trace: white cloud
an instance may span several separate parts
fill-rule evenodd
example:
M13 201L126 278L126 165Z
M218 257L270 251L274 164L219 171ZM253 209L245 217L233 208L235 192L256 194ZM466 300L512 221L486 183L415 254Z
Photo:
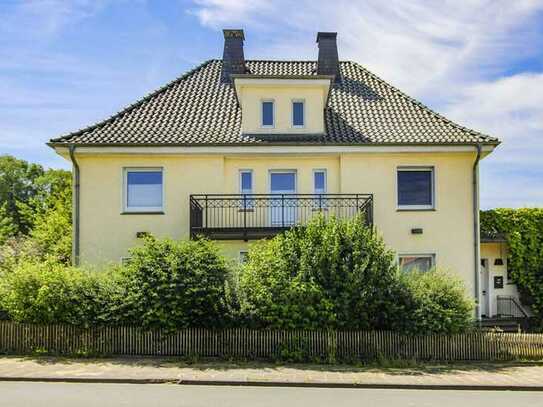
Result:
M247 23L250 19L253 24L258 24L258 17L263 15L267 11L272 11L273 9L271 2L264 0L253 0L249 1L241 0L196 0L197 8L190 11L197 16L203 25L214 28L234 28L223 26L229 24L242 22Z
M7 35L20 33L24 29L27 39L36 40L47 39L61 31L65 27L69 25L75 26L83 20L96 14L104 7L109 0L36 0L34 1L25 1L14 3L12 7L6 7L0 15L2 18L2 23L0 31Z
M445 108L444 114L454 120L500 138L503 144L489 157L482 161L482 182L481 195L484 206L532 206L543 203L543 168L541 164L541 157L543 153L543 73L523 73L462 88Z
M331 2L314 0L261 2L257 1L197 1L193 11L204 25L218 28L233 24L242 25L250 29L265 29L269 34L269 40L255 49L266 57L285 57L316 56L314 37L316 31L338 31L340 58L357 60L388 80L416 96L434 91L437 85L449 85L454 81L473 81L500 71L503 66L503 59L523 55L533 51L527 46L536 34L527 26L527 20L543 7L543 0L510 1L506 0L437 1L371 0L360 2L340 0ZM299 37L310 38L314 41L299 42ZM278 50L283 51L281 55L275 54Z

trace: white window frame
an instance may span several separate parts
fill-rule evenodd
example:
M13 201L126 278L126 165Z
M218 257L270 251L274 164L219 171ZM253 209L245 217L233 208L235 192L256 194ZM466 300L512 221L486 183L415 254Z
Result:
M263 128L275 128L276 118L276 104L274 99L262 99L260 103L260 127ZM272 104L272 111L273 116L272 125L264 125L263 118L264 118L263 111L263 104L266 102L271 102Z
M164 213L165 191L165 172L163 167L123 167L123 174L122 203L122 213ZM132 172L162 172L161 200L161 206L157 207L128 207L128 173Z
M406 257L426 258L430 258L431 260L431 265L430 269L432 269L436 267L437 261L437 257L436 253L429 252L419 253L413 253L410 252L406 253L399 253L397 256L397 263L399 268L400 266L400 271L402 271L400 262L401 258Z
M325 169L314 169L313 172L313 190L314 194L326 194L328 189L327 188L327 170ZM324 190L322 193L318 193L316 190L315 183L315 174L320 172L324 173Z
M294 194L297 194L298 188L298 174L297 169L270 169L268 172L268 190L270 194L273 193L271 189L271 182L272 174L277 173L293 173L294 175Z
M434 166L398 166L395 173L396 197L395 195L396 202L396 206L397 210L411 210L415 211L434 210L436 209L436 171ZM401 171L412 171L431 172L431 197L432 203L429 205L399 205L399 187L398 176Z
M240 169L239 172L239 188L240 194L253 194L254 192L254 177L253 170L251 169ZM245 174L247 173L251 174L251 192L248 193L244 192L243 187L242 180L243 174Z
M291 127L297 129L302 129L306 127L306 106L305 99L292 99L291 102ZM303 114L302 112L303 118L303 124L301 125L295 125L294 122L294 103L302 103L303 107Z

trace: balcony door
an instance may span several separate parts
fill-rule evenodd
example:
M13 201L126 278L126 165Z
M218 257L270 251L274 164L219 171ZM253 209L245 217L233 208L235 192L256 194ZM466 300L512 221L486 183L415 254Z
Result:
M278 196L271 199L270 218L271 226L276 227L293 226L296 222L296 199L291 196L289 198L288 194L296 194L296 171L290 170L274 170L270 172L270 193Z

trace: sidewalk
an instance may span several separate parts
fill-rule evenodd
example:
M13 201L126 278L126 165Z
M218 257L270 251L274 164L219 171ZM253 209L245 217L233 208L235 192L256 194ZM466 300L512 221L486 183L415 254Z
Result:
M481 363L477 364L433 365L404 368L357 367L340 365L276 365L268 363L248 363L206 362L190 365L179 360L169 358L81 359L73 359L46 357L5 357L0 357L0 381L50 381L140 383L169 383L192 384L330 387L405 388L523 390L536 390L543 391L543 364L531 363L505 363L499 364Z

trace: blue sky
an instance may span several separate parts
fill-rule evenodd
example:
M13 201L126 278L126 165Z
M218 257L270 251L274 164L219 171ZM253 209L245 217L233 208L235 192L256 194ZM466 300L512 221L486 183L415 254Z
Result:
M44 144L48 139L88 125L106 117L207 59L220 57L222 52L222 28L244 28L246 33L246 58L316 59L316 31L337 31L340 58L355 60L412 96L459 123L498 137L504 142L494 153L483 161L481 171L481 198L483 207L543 205L543 0L488 0L450 1L402 0L330 1L199 0L195 1L157 0L0 0L0 153L7 153L52 167L68 168L68 164Z

